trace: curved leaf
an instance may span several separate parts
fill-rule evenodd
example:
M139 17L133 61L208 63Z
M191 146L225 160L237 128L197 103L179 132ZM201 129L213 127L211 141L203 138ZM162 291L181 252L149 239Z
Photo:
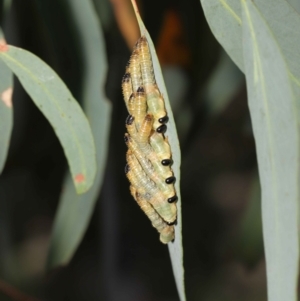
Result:
M54 129L62 145L69 164L75 186L78 193L82 193L88 190L92 184L96 173L95 154L95 148L93 139L89 124L80 107L65 85L54 71L40 59L28 51L9 45L2 45L0 53L0 57L19 79L24 88L41 111L49 121Z
M299 255L298 220L299 184L299 131L297 119L296 103L289 77L289 71L279 47L274 37L253 2L249 0L242 0L243 19L244 63L247 82L249 105L256 144L260 178L262 191L262 203L263 229L268 281L268 301L297 300L298 261Z
M300 64L298 63L300 59L300 55L299 51L300 47L300 16L290 4L284 0L256 0L255 4L262 15L264 20L268 25L278 44L283 54L289 69L289 75L293 85L294 92L297 98L300 98ZM207 20L214 35L227 52L232 59L242 71L244 70L242 36L242 21L240 0L200 0ZM297 106L300 114L300 105Z
M85 70L83 82L83 104L85 112L90 122L96 145L96 151L97 171L94 183L91 189L83 195L77 195L74 190L70 176L66 179L57 214L56 214L48 258L48 266L52 267L56 265L65 264L69 262L81 241L90 220L102 183L105 166L105 162L107 151L111 107L104 94L104 88L107 66L105 52L104 40L97 17L89 0L69 0L69 8L79 32L78 32Z
M178 198L177 207L177 219L178 223L175 227L175 241L168 244L172 265L177 288L179 295L181 301L186 300L184 284L183 250L182 243L182 224L181 207L180 184L180 174L181 154L177 132L168 96L159 62L156 54L154 45L148 32L144 25L135 2L135 0L131 0L133 5L142 36L145 35L148 41L151 53L154 69L156 81L159 88L164 97L166 109L168 113L169 120L168 125L168 129L165 135L167 136L172 150L172 156L174 163L172 166L176 179L175 186Z
M0 61L0 118L1 122L0 127L0 175L5 164L9 147L9 144L12 130L13 122L13 108L12 104L13 82L13 75L9 68L3 63L5 62ZM1 29L0 32L0 44L5 44L5 41Z

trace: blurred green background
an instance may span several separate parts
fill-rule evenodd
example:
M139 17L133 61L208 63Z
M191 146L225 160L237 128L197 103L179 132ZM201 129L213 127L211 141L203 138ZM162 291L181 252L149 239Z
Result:
M93 6L99 17L104 35L108 69L105 92L112 105L111 125L108 145L103 145L108 151L103 185L87 232L70 264L50 271L45 268L53 220L55 215L67 165L62 149L50 125L16 81L14 93L14 127L8 159L3 173L0 178L0 300L26 300L22 292L34 300L88 300L123 301L178 300L167 247L159 243L157 234L131 197L124 172L126 148L123 139L127 113L121 94L121 80L134 43L139 36L130 0L93 0ZM266 285L260 210L260 189L258 180L255 147L248 108L244 76L233 63L214 38L205 20L199 0L148 1L142 0L138 3L145 24L156 46L178 130L182 152L181 188L183 217L183 238L187 300L224 301L266 300ZM81 99L84 66L80 46L67 1L60 0L1 1L1 23L8 43L27 49L46 61L61 77L77 99Z

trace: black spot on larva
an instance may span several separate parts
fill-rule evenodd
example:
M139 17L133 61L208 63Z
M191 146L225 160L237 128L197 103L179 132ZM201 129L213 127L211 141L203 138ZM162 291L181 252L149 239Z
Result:
M137 90L137 92L144 92L144 89L141 85Z
M155 130L159 133L165 134L164 133L166 132L167 128L168 127L164 124L160 126Z
M169 117L167 115L163 117L158 119L158 121L162 124L164 124L168 122L169 121Z
M130 167L127 163L125 166L125 174L126 174L130 171Z
M171 159L163 159L161 162L162 165L164 166L168 166L172 164L173 162L173 160Z
M133 123L134 119L135 118L131 115L128 115L125 122L127 126L128 125L131 125Z
M127 82L129 82L130 78L131 78L130 73L125 73L124 77L123 75L122 83Z
M175 182L176 178L173 176L170 177L165 180L165 182L168 184L173 184Z
M178 200L178 199L177 195L172 196L174 197L168 198L168 202L171 203L172 203Z
M172 222L168 222L166 223L170 226L175 225L177 225L177 219L174 219L176 220Z
M125 134L124 139L124 140L126 144L129 140L129 135L127 134Z
M134 93L132 93L129 98L130 99L134 98Z

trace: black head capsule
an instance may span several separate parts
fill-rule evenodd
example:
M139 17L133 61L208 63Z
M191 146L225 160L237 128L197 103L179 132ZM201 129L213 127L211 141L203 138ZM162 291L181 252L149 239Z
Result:
M141 85L137 90L137 92L144 93L145 92L143 87Z
M128 125L132 125L133 121L134 121L134 117L132 115L128 115L125 122L127 126Z
M167 115L158 119L159 123L164 124L168 122L169 121L169 117Z
M165 182L168 184L173 184L176 180L177 179L173 176L170 177L165 180Z
M129 82L130 78L131 78L130 73L125 73L125 74L122 79L122 83L127 82Z
M125 169L125 174L126 174L130 171L130 167L127 163L125 166L125 167L124 171Z
M163 159L161 162L162 165L164 166L168 166L172 164L173 162L173 160L171 159Z
M164 124L160 126L155 130L159 133L164 134L166 132L167 128L168 127Z
M177 195L172 196L174 197L168 198L168 203L172 203L178 200L178 199Z

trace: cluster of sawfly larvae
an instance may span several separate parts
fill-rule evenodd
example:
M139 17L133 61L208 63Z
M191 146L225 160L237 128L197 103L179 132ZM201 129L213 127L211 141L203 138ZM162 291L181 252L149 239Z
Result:
M125 170L126 175L130 182L130 191L133 197L140 207L149 218L154 228L156 228L160 235L160 241L165 244L174 240L175 236L174 226L177 216L177 209L176 205L177 197L176 192L174 187L175 179L171 166L173 162L170 146L167 139L164 135L167 129L168 116L165 107L164 100L157 86L152 63L151 55L146 37L142 36L137 42L126 68L126 72L122 81L122 88L124 98L129 114L126 120L127 133L125 135L125 142L128 146L128 150L126 155L127 163Z

